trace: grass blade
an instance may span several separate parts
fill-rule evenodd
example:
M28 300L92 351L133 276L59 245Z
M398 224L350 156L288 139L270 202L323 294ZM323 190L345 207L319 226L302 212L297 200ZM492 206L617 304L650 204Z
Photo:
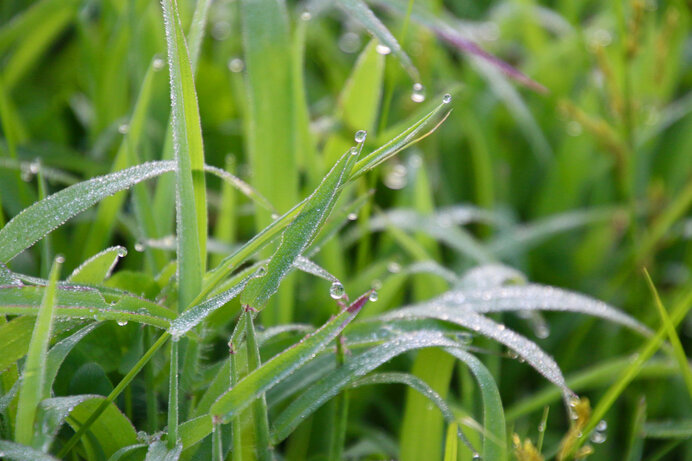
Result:
M179 311L185 310L200 291L206 262L207 217L204 169L204 155L201 128L197 98L187 46L180 22L176 0L165 0L162 2L166 29L171 93L173 142L176 160L176 214L178 251Z
M271 259L266 269L266 274L262 277L251 280L241 297L241 303L257 309L262 309L271 296L277 291L282 279L287 275L296 259L302 254L309 245L330 214L356 160L359 149L353 148L342 156L307 200L300 213L283 233L281 244Z
M6 459L14 461L58 461L58 458L55 458L47 454L33 448L20 444L4 440L0 440L0 451Z
M15 442L26 445L32 445L37 408L40 401L47 396L43 393L44 389L46 366L46 359L53 325L57 283L63 258L57 256L51 270L49 285L47 286L37 318L29 347L27 357L22 374L17 411L15 433Z
M351 17L357 21L368 30L368 32L378 39L380 43L388 48L397 58L404 69L415 83L420 82L420 73L394 36L371 10L368 5L361 0L338 0L336 4L341 8Z
M211 414L227 421L238 414L252 402L255 398L273 387L301 366L310 360L312 356L325 347L352 321L368 299L369 294L366 294L347 307L331 320L299 343L266 362L259 368L245 377L235 386L220 397L209 410Z
M672 346L674 357L680 367L680 371L686 385L689 396L692 398L692 372L682 344L671 319L666 309L661 300L657 290L647 270L644 268L644 274L648 285L654 299L654 303L661 318L661 322L666 330L668 338Z
M25 209L6 224L0 231L0 261L7 262L71 218L107 197L147 179L175 170L174 162L161 162L150 162L103 176L95 177L91 179L66 188Z
M127 254L126 248L121 246L116 246L106 249L91 257L74 270L71 275L67 278L67 282L73 282L77 284L100 284L109 277L118 260Z

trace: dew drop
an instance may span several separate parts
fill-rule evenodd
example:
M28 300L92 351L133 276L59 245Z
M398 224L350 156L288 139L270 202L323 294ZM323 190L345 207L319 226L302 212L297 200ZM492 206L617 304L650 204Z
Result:
M29 172L32 174L36 174L39 172L40 166L40 160L37 159L29 164Z
M272 213L271 215L271 219L274 220L278 219L281 216L277 213Z
M331 297L332 298L337 300L343 298L345 291L343 286L339 281L332 283L331 287L330 285L329 293Z
M481 455L477 452L475 452L472 457L473 460L477 460L480 461L481 459Z
M262 277L266 275L267 271L267 270L265 266L261 266L257 269L256 273L256 277Z
M117 325L122 326L123 326L127 325L128 321L124 320L117 320Z
M154 70L157 71L158 71L164 68L165 62L162 58L158 57L156 57L153 61L152 65Z
M595 427L596 431L598 431L602 432L606 430L608 425L607 426L607 422L605 420L601 420Z
M117 254L120 258L121 256L121 258L126 256L127 254L127 250L123 247L119 248L118 247Z
M238 58L233 58L229 60L228 67L231 72L236 73L242 72L244 69L244 63L242 59Z
M176 334L173 334L171 337L171 341L174 342L178 342L180 338L180 336Z
M139 252L143 252L145 249L145 245L141 242L136 242L134 246L135 251Z
M376 47L377 54L378 53L382 55L387 55L391 53L391 48L386 45L382 44L378 44Z
M544 423L540 423L538 427L538 432L541 433L545 432L546 428L546 425Z
M393 261L387 265L387 268L390 273L398 273L401 271L401 267L397 262Z
M424 101L425 99L425 90L424 86L420 83L416 82L413 86L413 90L411 95L411 99L413 102L420 103Z
M357 155L358 153L358 149L355 147L351 147L349 151L351 155Z
M355 138L354 136L355 142L360 143L364 142L367 136L367 131L363 130L360 130L355 133Z
M129 124L124 123L120 125L119 124L118 131L121 134L127 134L129 130Z
M65 259L63 255L57 255L55 259L55 263L56 262L60 264L61 264L65 262Z
M592 443L596 444L600 444L605 442L607 437L606 436L603 432L600 432L596 431L591 434L590 438L589 438Z
M309 11L305 11L301 13L300 18L303 21L308 21L312 19L312 16L310 12Z
M444 104L448 104L451 102L452 98L451 94L448 93L443 96L442 101Z
M338 43L339 48L344 52L350 54L354 53L358 51L361 45L361 40L358 34L351 32L346 32L339 38Z
M373 290L370 294L368 298L370 302L375 302L379 299L377 291L375 291Z
M355 221L358 217L359 216L355 213L350 213L347 215L347 219L351 221Z

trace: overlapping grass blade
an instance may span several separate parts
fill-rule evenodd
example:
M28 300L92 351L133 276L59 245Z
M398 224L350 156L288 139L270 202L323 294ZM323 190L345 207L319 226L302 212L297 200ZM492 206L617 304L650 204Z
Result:
M294 262L307 248L330 214L354 164L359 150L354 148L344 154L325 177L321 183L306 201L300 212L283 234L281 244L266 267L266 275L251 280L241 297L241 303L259 309L263 308L267 301L277 291L281 281L290 270Z
M365 375L390 359L407 351L427 347L455 347L456 343L437 332L423 331L402 334L351 358L342 365L308 388L273 420L272 433L272 442L276 444L285 439L304 419L337 394L348 384Z
M30 342L27 357L22 373L17 410L15 430L15 442L26 445L33 445L34 433L34 426L38 404L43 398L48 397L44 393L46 374L46 358L53 328L56 294L56 286L63 260L61 256L54 261L51 271L49 283L45 291Z
M468 366L477 382L483 402L484 434L483 440L482 459L503 461L507 459L506 446L506 428L504 411L498 388L493 376L478 358L461 349L455 348L447 348L446 351L450 354L461 360Z
M172 0L162 1L166 31L171 93L173 139L176 165L176 223L179 290L179 311L185 310L200 291L203 277L206 267L207 210L204 170L204 155L200 120L196 93L186 40L183 34L176 2Z
M161 441L157 441L150 445L146 455L145 461L177 461L180 457L183 447L181 443L172 448L168 448L165 443Z
M368 300L368 293L357 300L320 328L307 336L299 343L267 361L259 368L245 377L235 386L220 397L211 407L210 414L221 418L226 422L247 407L255 398L270 389L312 358L312 356L324 348L352 321L363 306Z
M0 231L0 260L5 263L71 218L107 197L119 191L124 190L140 182L174 170L176 165L172 162L163 161L159 162L149 162L110 174L93 178L66 188L25 209L6 224Z
M297 215L305 205L308 199L301 202L275 220L235 252L227 257L206 276L202 296L210 291L239 264L271 242ZM352 181L382 162L392 157L405 148L418 141L420 137L416 138L423 130L427 129L428 133L434 131L439 125L439 115L446 104L441 104L408 128L401 132L380 148L372 152L357 163L348 180Z
M381 319L386 321L400 319L431 318L453 323L479 333L505 345L514 351L536 370L561 389L566 398L572 395L564 380L561 370L552 358L545 353L538 345L504 326L488 318L469 310L452 308L443 303L427 302L416 306L401 308L383 315Z

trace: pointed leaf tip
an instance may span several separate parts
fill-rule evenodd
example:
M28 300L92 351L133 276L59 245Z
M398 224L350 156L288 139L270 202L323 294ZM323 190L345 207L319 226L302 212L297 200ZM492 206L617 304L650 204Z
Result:
M370 290L362 295L346 308L349 313L355 313L359 312L362 308L368 301L371 295L375 290Z

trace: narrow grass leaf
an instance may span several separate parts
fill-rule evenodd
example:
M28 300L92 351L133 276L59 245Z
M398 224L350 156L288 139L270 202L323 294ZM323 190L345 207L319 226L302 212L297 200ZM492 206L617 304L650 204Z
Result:
M490 372L478 358L459 348L445 348L447 352L462 361L468 366L477 382L481 395L483 405L484 433L482 454L481 459L503 461L507 459L506 446L506 426L503 406L498 388L494 378Z
M146 163L110 174L93 178L66 188L25 209L6 224L0 231L0 261L7 262L71 218L107 197L119 191L124 190L140 182L174 170L176 165L172 162L163 161Z
M191 330L204 321L208 316L221 307L240 294L247 284L248 280L247 278L220 294L188 309L172 322L170 327L169 332L174 339L178 338Z
M108 248L89 258L73 271L71 275L67 278L67 282L73 282L77 284L100 284L109 277L118 260L127 255L127 248L120 246L116 246Z
M46 359L53 326L56 295L56 287L62 263L62 257L58 257L53 264L50 275L50 280L44 294L41 306L37 317L29 346L27 358L23 368L19 393L15 430L15 441L27 445L32 445L34 432L34 426L38 404L46 396L43 394L46 368Z
M426 347L455 347L457 343L436 332L423 331L411 333L401 334L396 337L353 357L308 388L274 419L272 430L272 441L275 445L285 439L301 422L325 403L336 395L347 385L378 367L392 358L405 352Z
M197 98L187 46L180 22L176 0L162 0L168 51L172 113L172 127L176 166L176 222L178 249L179 311L185 310L200 291L206 265L207 212L204 170L204 156L201 127Z
M60 367L69 353L81 340L96 328L102 324L99 323L91 323L57 343L49 350L46 358L44 386L42 395L47 396L51 395L52 387Z
M25 445L4 440L0 440L0 451L5 459L13 461L58 461L58 459L50 455Z
M272 257L266 268L266 274L262 277L251 280L241 297L241 303L258 309L262 308L273 294L277 291L282 279L287 275L296 259L302 254L309 245L330 214L354 164L359 150L354 148L343 155L307 200L300 212L283 234L281 244Z
M522 286L508 286L477 290L471 289L452 290L431 302L444 304L450 307L462 309L470 309L478 313L489 313L511 311L525 311L540 310L570 312L576 312L602 318L622 325L647 336L652 333L648 328L627 314L605 303L580 294L554 287L535 284L529 284Z
M245 377L235 386L220 397L210 409L210 413L215 416L222 417L224 421L228 421L244 409L258 396L270 389L308 361L318 352L327 346L354 318L367 301L370 294L366 294L355 301L319 329L308 335L297 344L279 354L266 362L259 368Z
M514 351L540 373L562 390L566 398L572 395L565 383L564 378L558 366L553 359L549 356L535 343L500 324L471 310L454 308L443 303L433 302L427 302L415 306L398 309L381 316L382 320L410 319L421 318L432 318L460 325L503 344Z
M680 371L685 382L689 396L692 398L692 370L688 361L684 348L668 313L660 298L657 290L646 268L644 272L647 283L654 298L654 303L661 318L661 322L667 331L668 338L673 348L673 355L680 367Z
M352 18L357 21L372 35L379 40L381 46L385 46L388 51L394 54L414 82L420 82L420 73L394 36L373 12L367 4L361 0L338 0L336 4L341 8Z

